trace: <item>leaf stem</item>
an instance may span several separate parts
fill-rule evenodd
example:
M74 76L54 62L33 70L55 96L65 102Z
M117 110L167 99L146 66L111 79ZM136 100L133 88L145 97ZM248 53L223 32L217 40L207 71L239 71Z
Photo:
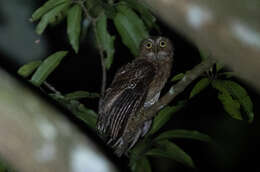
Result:
M99 41L98 43L98 39L96 27L96 20L97 22L96 18L91 17L89 14L87 9L84 4L85 0L79 0L78 2L81 6L86 17L87 18L91 19L92 25L93 25L93 29L95 34L95 37L97 44L100 56L100 60L102 69L102 79L101 86L100 97L103 97L104 95L105 90L106 86L106 68L104 58L104 52L102 46L101 48ZM101 103L101 102L100 100L99 103L99 107Z
M51 85L45 81L44 83L43 81L44 86L46 86L49 90L58 95L62 95L61 92L60 92Z

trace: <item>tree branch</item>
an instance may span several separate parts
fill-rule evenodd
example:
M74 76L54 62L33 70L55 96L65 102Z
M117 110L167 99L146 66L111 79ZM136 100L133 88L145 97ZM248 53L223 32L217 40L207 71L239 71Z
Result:
M142 126L146 121L151 119L156 116L157 112L172 101L178 95L183 92L188 85L190 84L204 72L208 70L209 68L213 66L216 61L211 58L207 59L196 66L191 70L186 73L182 80L170 88L170 89L163 97L159 99L159 101L152 106L146 110L142 112L136 117L132 118L129 124L126 132L124 136L123 137L124 141L126 141L130 140L131 136L133 136L136 131L136 129ZM128 147L125 147L121 149L125 149Z
M144 120L148 120L154 117L158 111L168 104L178 95L184 91L186 87L190 84L198 77L204 72L214 65L216 62L214 59L210 58L207 59L196 66L191 70L187 72L186 73L184 77L175 85L171 87L169 91L161 98L160 98L158 102L145 111L145 115L143 116Z

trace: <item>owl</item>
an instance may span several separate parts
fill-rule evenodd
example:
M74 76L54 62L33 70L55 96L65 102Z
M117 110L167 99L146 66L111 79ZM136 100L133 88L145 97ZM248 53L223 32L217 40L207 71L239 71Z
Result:
M120 156L133 147L140 137L143 137L149 130L153 120L146 121L141 128L136 128L135 134L127 141L123 140L122 137L127 131L130 118L134 118L138 115L140 111L150 107L158 100L161 91L170 75L173 58L173 46L170 40L164 37L150 37L141 42L139 50L139 55L131 62L120 68L116 74L110 86L106 90L104 96L101 98L100 103L97 125L97 129L100 135L104 138L108 145L112 147L117 155ZM127 147L127 149L120 149L123 147Z

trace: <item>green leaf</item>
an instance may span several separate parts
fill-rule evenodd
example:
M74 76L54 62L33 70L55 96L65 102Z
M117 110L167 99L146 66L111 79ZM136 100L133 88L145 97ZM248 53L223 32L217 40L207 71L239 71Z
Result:
M151 29L155 27L155 28L159 27L156 25L156 19L152 14L150 11L142 2L134 0L124 0L129 6L137 11L138 11L138 12L146 25L149 29Z
M209 78L203 78L197 82L193 88L190 94L189 98L192 98L193 97L209 86L210 82Z
M18 69L18 74L23 77L25 78L31 75L41 63L41 60L36 60L38 61L33 61L29 63L24 65Z
M69 93L65 95L65 98L68 99L72 100L76 100L84 98L98 98L99 96L99 94L97 93L92 93L85 91L74 91L76 92Z
M45 3L32 14L32 21L35 21L40 19L44 14L48 12L52 9L68 1L69 0L50 0Z
M147 155L155 157L159 157L172 159L178 162L183 164L184 165L194 168L195 167L193 161L190 156L186 153L179 147L175 144L167 140L162 140L164 141L158 141L157 143L157 147L148 151L146 154Z
M92 110L87 108L82 104L81 103L79 107L78 105L78 110L80 110L73 113L76 114L77 117L83 121L90 127L93 129L95 129L96 128L97 116L96 112Z
M108 31L107 30L107 17L104 15L102 15L98 18L96 26L97 36L97 41L98 43L106 53L105 61L105 65L107 69L109 69L113 61L114 53L115 51L114 47L114 43L115 37L110 35Z
M78 53L79 45L79 41L81 29L82 10L81 6L77 4L75 5L69 9L67 17L67 32L69 39L70 43L72 46L75 52Z
M212 86L218 90L219 91L218 96L218 98L221 102L226 112L232 117L239 120L242 120L242 116L240 112L240 105L238 101L232 98L232 97L228 91L225 87L225 86L220 80L216 80L212 82Z
M201 49L199 49L200 56L202 60L205 60L210 56L208 52L207 54L206 51Z
M118 13L116 15L114 19L114 23L116 28L120 35L123 43L128 47L134 56L137 56L139 51L139 46L142 40L148 37L149 35L142 20L141 20L135 12L126 6L121 4L117 6Z
M14 170L10 168L9 164L8 164L4 161L1 159L0 160L0 172L14 172Z
M169 121L173 114L175 113L182 108L185 104L185 102L181 102L179 103L175 106L167 106L161 110L155 118L154 118L152 126L150 132L149 130L149 135L151 135L157 132L165 123Z
M32 75L31 82L36 86L40 86L46 79L51 73L51 72L55 70L55 69L60 63L62 59L66 56L68 52L66 51L59 51L46 58L37 69L33 76Z
M180 73L176 75L170 80L173 82L175 82L180 80L186 75L184 73Z
M81 120L88 126L92 129L95 130L97 118L97 116L96 112L92 110L87 108L82 104L79 101L75 100L69 100L64 97L64 96L57 94L49 94L49 96L50 96L57 101L65 108L72 112L75 116Z
M249 96L246 90L237 83L233 81L225 80L220 80L221 84L227 89L231 96L235 98L240 104L244 111L246 112L248 119L249 122L252 122L254 118L253 108L253 104L250 97Z
M150 138L145 138L141 140L133 147L134 148L130 150L130 164L131 166L131 162L135 162L136 161L150 148L152 143Z
M155 141L169 139L178 138L191 139L207 142L211 142L211 138L208 135L201 133L197 131L193 131L178 129L174 130L169 130L162 133L157 137L156 136Z
M132 172L152 172L149 160L148 159L146 156L143 156L139 159L133 164L132 163L131 168Z
M57 6L51 10L42 17L40 21L36 27L36 33L38 34L42 34L48 25L49 24L55 22L60 13L65 10L70 6L70 2L65 2L67 3L63 3Z
M216 65L216 71L218 72L222 69L224 68L224 64L219 62L217 62Z

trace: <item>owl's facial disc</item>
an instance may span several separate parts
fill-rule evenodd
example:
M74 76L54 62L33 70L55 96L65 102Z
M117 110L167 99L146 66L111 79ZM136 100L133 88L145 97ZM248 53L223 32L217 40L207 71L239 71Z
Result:
M141 44L141 48L140 52L139 57L144 57L148 59L155 60L161 60L166 59L172 56L172 53L173 49L170 40L164 37L152 37L145 39Z

